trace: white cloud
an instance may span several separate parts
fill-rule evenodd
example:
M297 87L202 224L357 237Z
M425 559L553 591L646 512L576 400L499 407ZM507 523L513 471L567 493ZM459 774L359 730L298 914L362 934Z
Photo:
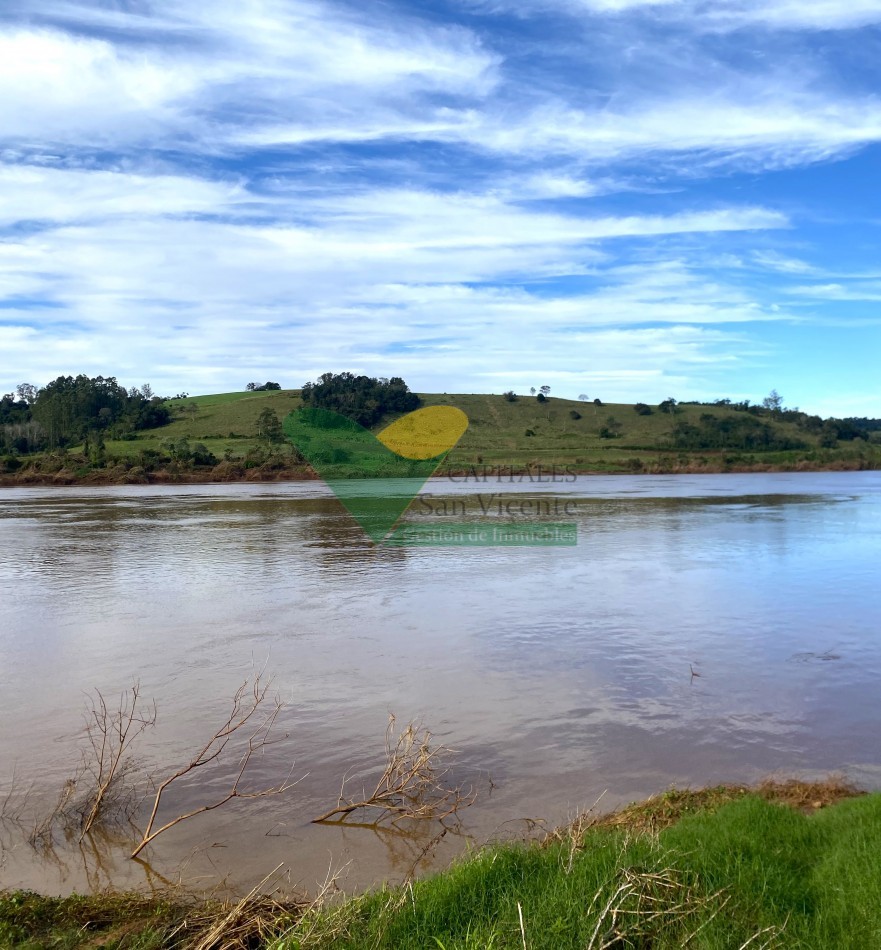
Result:
M555 372L579 374L599 328L654 323L695 327L677 358L671 351L686 333L633 355L636 364L653 351L655 373L663 374L663 365L709 365L716 337L700 335L700 326L753 323L790 316L772 312L742 292L693 275L684 262L610 269L605 244L620 236L715 232L786 225L785 218L763 209L724 209L675 215L590 218L538 212L489 196L380 191L334 198L287 196L309 225L256 225L189 217L216 199L218 213L230 212L247 197L225 185L174 178L163 183L151 214L142 207L141 179L127 174L40 169L45 189L41 198L37 178L27 181L19 207L26 211L32 201L69 215L71 222L0 244L0 276L22 295L55 300L59 308L30 310L24 305L0 312L0 326L16 328L4 351L6 365L40 382L60 372L112 372L137 382L148 365L155 385L176 391L184 378L191 392L234 386L229 367L259 367L295 385L328 365L329 354L342 365L382 373L394 345L394 361L425 389L472 385L494 364L526 367L539 351ZM568 295L484 285L508 276L590 272L603 277L596 289ZM77 198L63 204L65 189ZM592 366L602 350L589 354ZM99 220L88 219L90 204ZM127 214L138 214L134 228Z
M584 109L579 85L552 83L548 93L525 81L473 32L400 18L373 22L340 6L296 0L259 0L183 5L157 0L147 16L114 12L115 41L61 30L58 23L72 23L78 29L105 23L112 12L99 4L18 5L43 27L10 23L0 33L0 126L7 141L130 148L154 145L216 152L258 147L401 141L442 142L508 155L562 155L592 164L660 153L698 153L701 165L720 155L742 163L758 162L773 166L816 160L881 140L881 103L867 96L813 89L801 69L783 60L746 75L698 53L691 42L675 57L663 56L647 36L614 98L600 108ZM570 0L569 7L602 10L634 5L616 0ZM742 3L712 8L721 16L766 8ZM791 4L791 8L831 14L832 4ZM691 27L707 21L703 16L687 20ZM857 5L865 14L871 6L864 0Z
M786 293L796 296L831 301L881 301L881 282L866 281L859 283L853 283L847 286L837 283L802 285L786 288Z
M42 16L43 27L8 24L0 33L0 120L5 138L27 143L35 140L73 142L83 145L191 145L195 140L212 149L256 118L282 120L310 114L314 120L385 111L381 99L388 96L397 104L389 119L416 96L435 93L477 95L492 89L497 58L484 50L474 35L460 28L431 28L403 19L375 24L329 5L298 0L253 0L247 3L225 1L209 5L155 2L149 16L117 16L123 34L115 42L47 26L54 8L34 8L32 16ZM78 28L105 23L108 11L95 4L61 4L53 12L74 21Z
M671 214L598 217L547 212L509 203L493 195L446 194L400 189L314 199L306 202L305 209L321 216L326 228L343 230L354 240L362 240L365 245L403 250L414 246L440 249L451 247L521 246L578 243L610 238L698 232L714 232L786 228L789 220L780 212L758 207L732 208Z
M736 166L777 168L829 158L881 140L881 101L874 98L833 98L827 94L779 85L772 75L758 81L713 90L673 92L655 99L639 93L625 106L587 111L550 98L541 105L512 114L488 105L484 110L439 108L418 117L404 117L380 111L327 122L326 117L310 115L294 123L262 125L233 134L234 141L242 145L267 146L416 139L456 144L505 156L536 159L559 155L595 165L655 156L692 155L684 167L692 173L709 169L723 160Z
M680 21L697 30L731 30L751 26L790 30L829 30L850 29L881 22L881 4L876 0L766 0L465 0L476 10L488 13L508 13L521 16L534 15L555 11L575 16L587 15L591 17L640 13L653 14L673 22Z
M76 37L56 31L13 28L0 31L0 126L4 139L29 143L62 139L98 145L109 142L140 141L163 130L166 123L179 121L174 106L193 93L201 82L192 66L172 62L160 53L123 52L106 41L94 38Z
M789 226L786 218L774 210L753 207L687 211L669 215L596 216L553 213L493 195L380 189L332 196L292 192L277 196L256 195L237 185L176 176L145 177L123 173L0 165L0 225L40 219L56 225L23 241L0 246L0 262L7 268L15 267L20 281L30 272L64 273L79 286L89 279L103 294L109 281L117 289L133 279L132 295L218 301L252 295L256 287L287 293L292 276L313 286L338 287L344 273L352 286L401 282L489 282L517 275L524 279L585 272L605 257L598 243L615 238L775 229ZM255 211L277 223L260 225L221 223ZM206 279L188 295L186 291L202 273ZM191 218L207 214L222 220L202 221ZM148 282L138 279L152 269Z
M687 152L704 153L697 161L706 161L708 155L730 155L745 164L759 162L773 166L816 160L872 142L881 141L881 101L846 101L773 87L769 88L711 91L698 96L668 97L652 102L642 99L625 111L605 110L593 113L549 104L519 122L488 124L478 132L469 132L470 141L498 151L577 154L587 161L612 160L656 153ZM448 131L452 139L463 134L459 128Z
M575 15L585 14L596 15L616 14L667 6L683 6L684 0L462 0L478 12L494 14L505 13L521 16L534 15L556 10Z
M97 170L90 171L0 164L0 226L39 220L69 223L80 220L94 221L113 216L151 217L161 215L229 213L236 205L244 205L249 201L243 188L236 184L206 181L190 177L167 175L140 175Z
M816 272L816 268L808 262L773 251L757 251L752 253L752 261L759 266L778 273L792 275L807 275Z
M731 29L754 25L760 25L776 29L797 30L801 29L818 30L852 29L881 22L881 2L877 0L797 0L729 0L725 2L708 2L704 0L698 6L703 25Z
M207 390L236 386L228 366L268 370L290 384L334 366L384 373L390 362L424 388L471 388L476 380L528 379L539 358L549 380L574 387L587 371L609 388L692 386L719 393L711 374L767 358L769 349L755 342L763 323L796 320L812 303L877 299L878 283L860 285L772 248L773 232L800 224L746 181L738 203L688 193L690 182L719 172L774 169L843 156L881 139L881 101L825 56L796 44L771 47L766 28L837 29L876 21L880 4L742 0L552 0L590 26L539 55L538 44L469 18L469 29L398 8L300 0L225 0L209 5L162 0L7 0L0 19L0 213L0 276L7 299L0 313L4 365L40 381L63 371L115 372L139 383L149 374L161 388ZM782 245L820 256L797 232ZM518 11L548 10L553 1L523 0ZM778 284L793 280L788 308ZM756 231L763 250L746 246Z

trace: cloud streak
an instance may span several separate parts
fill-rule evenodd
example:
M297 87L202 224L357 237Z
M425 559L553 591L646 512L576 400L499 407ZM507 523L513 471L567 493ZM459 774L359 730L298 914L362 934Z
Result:
M526 0L516 6L491 0L423 11L395 0L376 6L297 0L223 0L208 7L161 0L8 0L0 18L0 388L9 388L21 372L41 382L61 372L109 372L176 391L233 388L249 377L270 374L294 385L328 368L411 374L414 386L444 390L529 385L539 367L547 380L581 391L585 376L614 395L643 386L634 396L715 395L753 379L758 393L771 388L762 375L786 350L781 335L841 319L836 306L875 299L875 285L853 286L835 273L869 271L875 236L861 233L865 259L835 262L821 220L842 207L820 208L799 175L828 176L833 163L854 160L881 140L881 109L868 34L861 54L844 59L834 33L881 22L879 3L658 0Z
M672 22L687 23L697 30L736 30L756 26L784 30L849 30L881 22L881 5L875 0L853 0L847 4L829 0L515 0L471 0L472 8L481 12L497 14L502 12L522 16L533 16L555 12L577 17L587 16L594 20L609 15L641 15L667 19Z

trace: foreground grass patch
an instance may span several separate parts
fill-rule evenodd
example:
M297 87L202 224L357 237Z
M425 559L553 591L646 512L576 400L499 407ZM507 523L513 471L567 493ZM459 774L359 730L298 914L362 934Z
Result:
M581 821L555 833L541 845L510 845L487 849L442 874L401 889L381 891L350 904L343 934L338 914L328 916L336 935L312 945L357 950L361 948L472 950L479 948L552 948L661 950L688 947L710 950L747 947L881 948L881 794L842 801L850 791L839 783L783 783L752 790L729 786L698 792L673 792L598 820ZM279 945L289 950L309 945L292 937Z
M77 895L63 899L44 897L30 892L0 893L0 947L34 950L50 947L65 950L69 948L132 948L138 950L171 947L172 935L184 917L184 908L138 895L120 894L83 896Z
M881 794L859 796L845 784L833 783L768 783L757 788L722 786L697 792L675 790L605 817L586 816L539 842L491 846L467 857L445 872L399 888L388 888L321 909L285 907L263 898L237 908L177 906L127 896L55 899L20 893L0 895L0 946L86 948L240 947L303 950L308 947L359 950L365 948L456 950L545 948L583 950L649 950L793 947L828 950L881 947Z

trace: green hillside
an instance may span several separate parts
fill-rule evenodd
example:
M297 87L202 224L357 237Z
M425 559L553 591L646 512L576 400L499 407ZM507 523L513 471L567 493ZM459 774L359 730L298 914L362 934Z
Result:
M500 395L474 394L421 394L423 405L453 405L465 412L471 422L468 431L446 462L449 469L483 465L566 466L585 471L627 471L769 467L881 467L881 445L861 439L836 439L831 446L827 431L812 431L781 413L752 414L723 405L677 405L674 413L664 413L654 406L650 415L639 415L632 404L599 404L552 398L543 403L527 395L510 402ZM183 438L202 445L218 459L242 459L262 449L257 434L259 413L269 407L281 418L300 405L298 390L217 394L169 401L174 421L161 428L143 431L131 440L106 442L107 455L136 460L146 449L161 453L172 443ZM782 447L683 446L677 436L687 425L703 432L710 418L722 425L767 427ZM284 456L289 446L275 450Z
M193 443L201 443L220 460L228 452L237 458L242 458L260 446L257 437L258 417L265 408L270 408L281 418L300 405L299 391L234 392L168 400L167 404L173 413L173 422L159 428L141 431L131 440L106 440L107 454L136 459L145 448L160 452L164 444L185 438Z

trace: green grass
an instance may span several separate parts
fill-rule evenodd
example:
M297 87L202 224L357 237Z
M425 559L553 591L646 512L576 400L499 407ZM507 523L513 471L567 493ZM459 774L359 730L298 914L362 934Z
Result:
M30 892L18 892L0 894L0 947L21 950L43 950L50 947L59 950L79 950L86 947L110 950L160 950L171 945L170 936L185 914L183 907L131 894L113 894L89 896L76 895L63 899L47 897Z
M242 456L259 445L256 437L257 421L262 410L267 407L275 410L280 418L284 418L291 410L301 405L298 391L270 391L215 394L167 402L174 415L173 421L166 426L137 433L137 438L131 441L111 440L106 441L106 450L111 455L133 459L144 449L159 450L162 443L187 438L193 443L201 442L220 459L228 449L236 456ZM196 408L195 413L189 410L193 404Z
M818 437L802 432L792 423L760 417L782 434L808 443L808 450L761 452L734 450L701 450L682 453L669 447L673 426L680 421L696 424L704 412L719 417L743 418L743 413L723 406L679 406L675 415L655 411L649 416L639 416L631 404L594 404L553 398L543 404L528 396L510 404L499 395L423 395L424 405L455 405L468 415L471 426L447 462L452 466L516 464L570 465L578 469L621 471L631 468L631 460L639 459L644 470L660 463L662 468L689 464L700 467L702 458L712 468L765 463L769 465L794 465L804 458L820 464L857 460L862 456L881 465L880 447L844 443L836 450L820 450ZM620 437L603 440L598 433L610 415L623 424ZM580 414L581 419L571 419L572 410Z
M447 471L466 471L475 466L557 467L581 471L724 471L766 467L772 469L881 468L881 445L842 441L836 449L820 449L818 436L798 429L794 423L763 416L759 420L791 438L807 443L804 449L764 452L738 449L683 451L670 447L672 427L680 420L696 424L702 414L743 418L743 414L724 406L679 406L675 416L655 411L649 416L638 415L631 404L593 404L553 398L544 404L526 395L511 403L499 395L473 394L422 394L423 405L453 405L463 410L470 419L469 429L444 463ZM160 451L163 443L186 438L193 444L200 442L220 460L226 453L239 460L260 447L256 435L258 414L268 406L282 418L301 405L298 390L215 394L168 402L175 420L161 428L139 432L132 441L107 440L107 456L134 462L143 450ZM623 430L617 439L602 439L599 431L610 415L620 422Z
M750 789L724 786L700 792L672 791L613 815L560 829L541 842L491 846L461 860L447 871L400 888L385 888L302 916L269 903L258 924L236 921L241 945L227 931L227 945L299 950L311 947L338 950L478 950L542 950L625 950L679 950L683 945L701 950L772 947L812 950L867 950L881 945L881 793L853 798L845 786L789 783ZM189 927L171 936L184 913L181 908L130 896L54 899L19 893L0 894L0 947L192 947L228 909L188 910Z
M571 841L560 840L547 847L516 845L489 849L445 873L414 884L412 890L383 891L359 900L346 923L346 932L321 945L341 950L443 948L450 950L477 948L522 948L524 936L529 950L601 947L677 950L685 945L703 950L767 946L828 950L881 947L881 794L846 802L810 816L753 794L714 809L686 816L656 836L602 825L585 832L573 856ZM278 946L293 950L300 946L294 937ZM328 928L339 931L340 920L328 915Z
M475 394L422 394L423 405L453 405L464 411L471 421L467 433L446 461L451 468L483 464L553 464L597 470L626 470L631 459L640 459L647 467L661 460L676 462L681 454L693 462L705 457L711 465L720 466L765 462L771 465L791 465L806 457L818 464L867 458L881 465L881 448L858 443L833 450L820 450L817 437L800 431L791 423L768 420L774 429L809 443L811 449L779 452L702 451L681 453L668 447L671 431L678 420L696 423L702 413L742 418L742 414L726 407L680 406L675 416L655 411L649 416L639 416L630 404L594 404L553 398L543 404L525 395L512 404L499 395ZM171 425L142 433L136 442L108 442L108 452L133 455L142 447L158 448L160 442L185 436L192 441L201 441L220 458L227 448L237 456L256 446L256 424L260 411L268 405L282 417L301 404L297 391L254 393L228 393L171 402L177 417ZM624 426L619 439L601 439L599 430L612 415ZM195 415L181 410L193 402L199 407ZM247 438L229 439L230 431ZM570 417L573 410L582 416L578 420Z

